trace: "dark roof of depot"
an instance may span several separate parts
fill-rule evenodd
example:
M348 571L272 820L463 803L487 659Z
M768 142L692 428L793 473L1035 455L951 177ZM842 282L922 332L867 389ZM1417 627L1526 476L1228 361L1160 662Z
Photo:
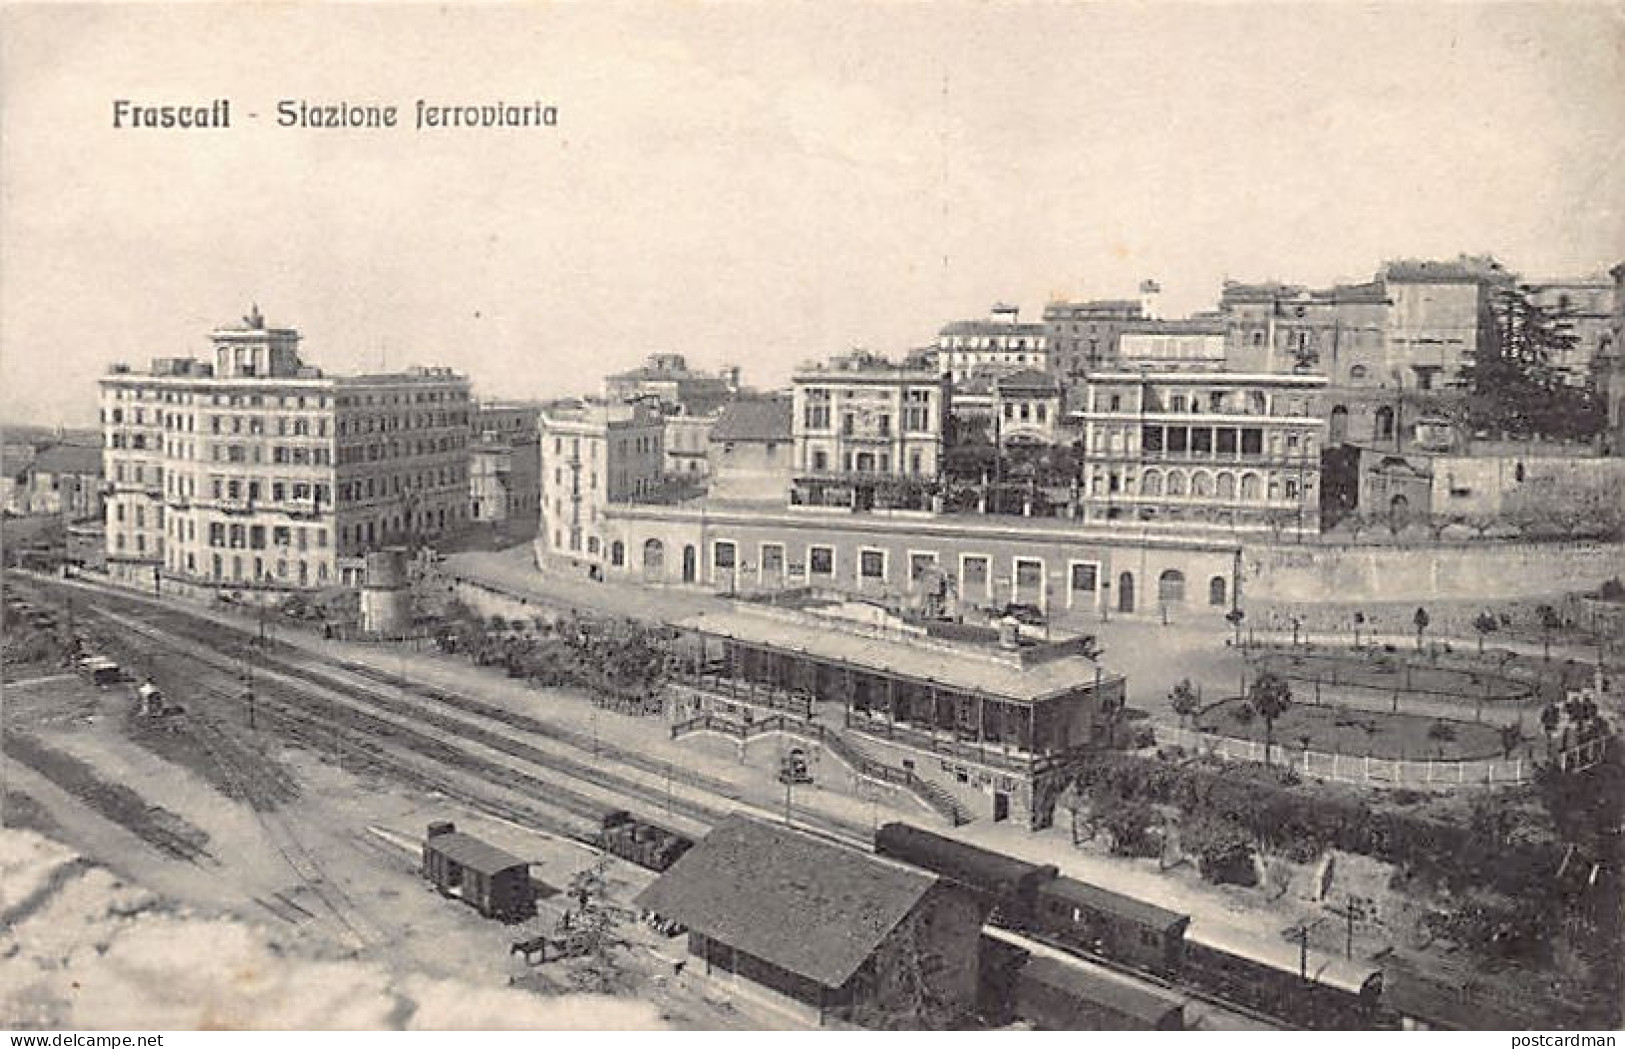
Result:
M1074 902L1100 912L1124 918L1146 926L1169 931L1189 922L1189 916L1097 886L1068 877L1061 877L1043 886L1039 892L1070 902Z
M1087 1001L1102 1004L1121 1014L1155 1025L1172 1013L1184 1008L1180 1000L1166 992L1095 967L1085 967L1080 963L1068 964L1047 956L1036 955L1026 963L1018 977L1021 982L1039 984Z
M64 443L53 445L41 451L32 462L31 469L37 473L50 473L76 475L101 475L103 467L101 447L89 447L82 445Z
M453 832L434 836L426 840L425 844L428 849L439 853L468 869L488 875L518 866L528 868L527 862L481 840L460 832Z
M734 401L723 408L711 431L711 440L734 441L789 441L792 436L792 406L789 397L770 398Z
M1037 877L1053 877L1057 870L1052 866L1040 866L943 836L906 823L894 822L882 826L875 834L876 846L887 854L918 863L969 888L1001 896L1015 893L1028 881Z
M707 937L831 988L842 986L937 883L935 878L862 852L741 816L733 816L719 825L637 898L637 906L677 921Z

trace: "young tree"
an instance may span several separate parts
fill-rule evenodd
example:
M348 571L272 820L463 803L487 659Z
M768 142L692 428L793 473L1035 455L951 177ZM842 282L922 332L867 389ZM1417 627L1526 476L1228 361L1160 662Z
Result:
M1413 617L1417 638L1416 647L1420 652L1423 646L1423 637L1431 621L1429 614L1424 607L1418 607Z
M582 953L568 976L574 990L586 993L614 994L624 973L618 955L630 945L620 930L624 915L606 901L608 859L607 854L572 877L566 892L576 906L568 915L569 928Z
M1196 712L1198 705L1198 699L1196 691L1190 679L1186 678L1177 683L1169 694L1170 705L1178 716L1182 727L1188 722L1190 716Z
M1265 723L1266 737L1266 764L1270 763L1275 721L1284 714L1291 704L1292 696L1290 686L1286 679L1271 671L1265 671L1253 681L1248 690L1248 704Z
M1479 614L1473 621L1473 625L1478 634L1478 652L1481 657L1484 652L1485 639L1487 635L1496 631L1499 625L1497 618L1491 613L1486 611Z

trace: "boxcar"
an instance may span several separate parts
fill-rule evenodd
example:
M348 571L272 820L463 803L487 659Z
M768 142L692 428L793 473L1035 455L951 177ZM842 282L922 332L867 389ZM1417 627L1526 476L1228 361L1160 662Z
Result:
M1177 996L1087 964L1069 964L1048 957L1034 956L1026 964L1018 977L1015 1014L1040 1029L1062 1031L1183 1030L1183 1004Z
M1106 956L1161 974L1175 974L1182 961L1183 940L1190 916L1067 877L1060 877L1038 888L1034 932L1063 946Z
M529 864L477 838L457 832L452 822L438 822L430 825L422 847L422 874L443 894L461 899L484 915L509 921L522 920L536 914L535 891L529 872Z
M1020 930L1028 927L1034 915L1038 888L1058 876L1058 869L1052 865L1036 865L939 835L902 822L884 824L875 834L875 850L878 854L928 870L973 891L993 908L990 921Z

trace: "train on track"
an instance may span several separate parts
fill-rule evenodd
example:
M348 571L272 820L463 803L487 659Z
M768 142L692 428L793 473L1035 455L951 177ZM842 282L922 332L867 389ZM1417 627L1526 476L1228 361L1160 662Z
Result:
M1392 1027L1397 1019L1383 1008L1383 971L1300 949L1299 944L1282 942L1280 946L1238 938L1204 926L1193 927L1189 916L1062 875L1054 866L1033 864L896 821L879 827L873 843L877 853L940 875L977 893L992 907L990 922L1065 951L1110 961L1157 978L1207 992L1221 999L1304 1028L1341 1030Z

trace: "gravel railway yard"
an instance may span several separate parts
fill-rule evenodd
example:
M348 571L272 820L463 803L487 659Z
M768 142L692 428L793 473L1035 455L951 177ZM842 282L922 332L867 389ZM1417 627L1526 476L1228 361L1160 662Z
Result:
M782 821L787 814L773 778L722 741L690 740L680 752L665 738L664 721L589 709L582 696L517 685L486 672L411 650L267 635L256 621L85 584L27 575L7 581L32 601L52 608L87 645L158 688L172 712L159 718L135 714L135 684L98 688L74 675L45 674L11 691L6 753L14 772L10 787L26 795L21 822L53 831L92 857L113 860L134 880L188 906L264 924L316 949L383 962L399 971L462 977L554 995L570 990L570 962L530 967L509 956L509 944L550 930L567 906L562 888L597 861L596 834L604 813L620 809L696 839L733 811ZM536 917L508 929L446 902L418 878L417 842L429 820L448 819L532 863L533 875L548 886ZM702 1028L799 1026L758 1000L722 998L714 985L681 976L682 943L629 920L622 989L658 1006L663 1022ZM865 847L882 820L931 818L906 798L857 799L841 791L805 791L797 799L791 818L805 829ZM1267 1029L1270 1019L1191 993L1184 1003L1188 1025L1209 1029ZM654 875L613 859L605 869L606 897L624 909Z

